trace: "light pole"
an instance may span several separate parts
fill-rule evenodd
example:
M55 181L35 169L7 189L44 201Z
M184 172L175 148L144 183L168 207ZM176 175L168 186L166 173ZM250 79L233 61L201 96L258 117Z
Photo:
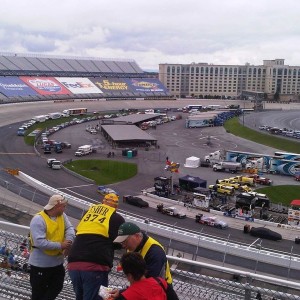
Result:
M245 99L243 105L244 107L242 113L242 117L243 127L244 125L244 121L245 107Z
M227 253L229 240L230 236L230 235L229 233L226 243L226 247L223 259L223 263L222 266L224 267L225 262Z
M259 252L257 258L255 266L255 275L257 271L258 261L258 257L260 254L262 246L262 241L260 238L260 243L258 244L259 248Z
M171 236L169 242L168 249L167 253L168 253L171 245L172 239L174 234L175 224L176 226L177 222L175 222L172 227L172 231ZM173 251L172 256L174 252L174 248Z

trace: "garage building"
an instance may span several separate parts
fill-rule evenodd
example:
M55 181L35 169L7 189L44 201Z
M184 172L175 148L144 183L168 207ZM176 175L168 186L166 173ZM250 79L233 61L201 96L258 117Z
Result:
M113 148L120 147L118 148L135 147L148 147L153 146L157 147L157 139L147 133L139 128L135 125L101 125L100 131L103 135L112 146Z

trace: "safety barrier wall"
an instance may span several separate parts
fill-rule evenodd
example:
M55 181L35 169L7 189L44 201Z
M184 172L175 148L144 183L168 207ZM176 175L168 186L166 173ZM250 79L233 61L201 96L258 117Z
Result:
M300 258L290 255L268 251L258 248L237 244L227 241L222 241L222 240L186 231L153 222L145 222L145 219L135 217L126 215L123 215L125 219L138 223L140 227L148 232L153 233L168 238L172 237L173 240L187 243L191 245L240 257L271 264L273 265L300 270ZM53 188L35 179L20 171L18 178L46 194L51 195L55 193L64 195L72 206L85 210L91 205L91 203L67 194Z

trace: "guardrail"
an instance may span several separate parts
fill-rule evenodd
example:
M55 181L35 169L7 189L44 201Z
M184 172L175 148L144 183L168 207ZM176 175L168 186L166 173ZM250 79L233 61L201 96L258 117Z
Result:
M290 269L300 270L300 258L295 256L263 250L248 246L237 244L227 241L223 241L219 239L198 234L152 222L145 222L145 219L135 217L122 214L125 219L136 222L142 229L154 234L168 238L172 237L173 240L184 242L188 244L224 253L236 256L283 267ZM18 177L18 178L46 194L51 195L55 193L63 194L72 206L85 210L89 207L92 203L61 192L43 183L20 171Z
M183 258L167 255L168 259L171 264L171 270L173 277L173 285L180 299L190 300L203 299L220 299L225 300L242 299L246 300L257 299L287 299L300 300L300 287L299 282L289 280L285 280L258 274L201 262L197 262ZM1 248L5 247L5 253L0 253L0 261L7 255L13 255L15 264L13 268L2 268L0 265L0 295L10 299L29 299L31 298L28 268L23 266L28 263L28 255L23 254L24 250L20 248L20 244L24 246L24 241L27 237L23 235L15 234L9 230L17 226L14 224L0 221L0 225L6 225L9 229L0 231L0 242ZM109 282L110 286L116 286L122 288L127 285L126 279L122 272L118 272L116 267L123 252L117 250L112 270L109 275ZM66 274L63 291L57 298L58 300L73 299L75 298L68 272Z

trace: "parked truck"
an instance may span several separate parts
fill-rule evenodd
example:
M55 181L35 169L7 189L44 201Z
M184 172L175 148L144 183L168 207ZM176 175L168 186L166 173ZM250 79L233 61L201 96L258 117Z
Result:
M90 155L88 154L92 153L93 150L91 145L83 145L82 147L81 145L75 153L75 156L81 156Z
M228 171L232 173L237 173L237 172L242 170L242 164L237 162L225 161L221 161L216 163L213 165L213 171L220 171L225 172L223 171Z
M62 146L61 142L55 142L53 146L54 146L54 151L57 153L62 153Z
M242 185L255 186L255 182L253 177L243 176L239 175L241 176L237 176L229 178L230 181L236 182Z
M222 150L220 150L210 153L204 157L204 160L207 162L214 162L219 161L224 159L224 154Z

